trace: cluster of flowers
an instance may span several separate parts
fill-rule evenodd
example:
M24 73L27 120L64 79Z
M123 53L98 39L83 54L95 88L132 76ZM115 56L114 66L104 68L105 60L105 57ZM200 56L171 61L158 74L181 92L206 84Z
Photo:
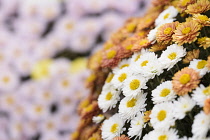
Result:
M126 17L137 12L137 10L142 11L146 7L140 7L145 1L134 0L131 3L130 0L124 0L120 3L116 1L110 0L103 1L93 0L77 1L79 0L1 0L0 13L0 87L0 140L62 140L69 139L69 134L73 131L77 124L78 120L78 116L76 112L76 106L81 99L86 96L88 91L83 84L84 79L88 76L89 71L84 68L86 64L86 59L82 58L74 59L80 56L86 56L92 47L97 45L107 38L114 29L121 25Z
M89 61L89 68L93 71L88 80L88 85L91 90L90 96L80 104L79 109L83 108L80 113L81 117L80 123L76 131L72 136L73 139L78 140L88 139L89 140L128 140L132 139L153 140L210 140L210 52L210 34L209 30L210 22L210 0L153 0L153 6L148 11L144 17L131 18L126 22L124 26L111 36L110 40L105 43L103 48L94 54Z

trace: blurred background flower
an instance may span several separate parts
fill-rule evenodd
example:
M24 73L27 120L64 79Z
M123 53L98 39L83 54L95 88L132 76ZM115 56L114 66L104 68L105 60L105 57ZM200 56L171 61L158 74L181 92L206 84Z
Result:
M122 25L127 18L131 16L139 16L143 15L146 8L149 4L149 1L143 0L84 0L80 1L76 0L0 0L0 94L0 136L1 140L65 140L70 139L70 134L77 127L78 117L76 107L81 100L88 94L88 89L85 88L84 81L90 73L86 68L87 60L87 56L109 38L110 34Z

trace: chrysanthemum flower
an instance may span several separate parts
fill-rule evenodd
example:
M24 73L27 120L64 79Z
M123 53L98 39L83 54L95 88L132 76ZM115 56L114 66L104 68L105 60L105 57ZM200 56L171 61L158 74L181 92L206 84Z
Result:
M142 91L140 90L145 89L148 87L146 86L147 78L146 80L143 76L139 75L134 75L129 77L128 77L124 84L123 89L123 95L125 96L129 96L131 97L136 96L136 95L141 93Z
M141 137L143 128L144 126L144 114L140 112L139 112L136 117L131 120L131 125L129 129L128 130L128 134L130 137L134 137L138 138L136 137Z
M199 105L201 107L205 106L204 105L205 100L208 98L210 98L210 86L206 87L203 87L205 86L201 84L201 85L194 90L192 96L193 100L195 100L198 106Z
M198 42L199 46L200 47L204 47L202 48L206 49L210 47L210 38L208 37L201 37L203 38L198 38L197 44Z
M131 69L130 71L128 67L126 68L118 70L120 71L115 71L116 73L113 78L112 81L113 86L117 89L121 89L123 87L126 80L127 78L128 80L128 77L132 75Z
M175 42L179 45L181 45L185 43L190 43L194 42L197 38L197 37L200 33L201 32L197 32L200 30L201 26L195 21L190 21L188 22L180 23L177 27L175 31L174 30L173 40Z
M131 52L137 52L141 50L142 48L146 48L150 46L149 45L152 43L147 39L149 38L144 38L142 39L141 39L135 42L131 50L133 51Z
M210 115L206 115L202 110L200 113L195 116L194 121L192 125L192 130L193 136L197 138L197 139L201 139L206 137L207 133L210 128Z
M156 130L156 129L152 131L148 134L148 138L145 140L178 140L179 138L179 137L176 130L175 129L163 130L160 129Z
M189 14L196 14L203 13L209 10L210 10L210 1L208 0L199 0L195 3L187 6L187 10L184 12L187 12Z
M115 74L121 69L128 68L130 65L130 59L124 59L120 62L119 62L117 67L113 68L113 73L115 73Z
M204 105L203 109L205 113L205 114L209 115L210 113L210 98L207 98L204 103Z
M139 60L131 64L131 67L134 72L136 72L136 74L140 74L144 76L144 77L148 79L153 78L154 78L155 75L158 75L162 73L163 71L163 67L157 58L156 54L153 52L147 52L149 53L145 53L141 55L140 59L137 59ZM161 65L156 65L158 63Z
M129 120L133 119L138 112L145 110L146 103L145 105L146 98L146 95L148 94L144 93L141 93L134 97L124 97L121 101L119 107L119 111L118 111L120 115L120 117L124 120Z
M180 97L179 96L178 100L173 102L174 107L175 106L174 110L175 114L175 117L178 119L183 119L185 117L186 113L192 110L192 109L195 105L196 104L194 100L193 101L189 95L185 95Z
M115 107L117 103L120 98L119 96L120 92L116 90L113 86L105 86L108 84L104 84L106 85L104 86L101 93L98 98L98 104L100 109L104 112L105 112L110 109Z
M176 73L175 74L172 81L173 86L173 90L177 93L175 94L181 95L188 94L186 93L190 92L197 87L200 81L200 77L198 71L197 73L194 69L186 67Z
M196 0L179 0L177 4L178 9L182 12L186 10L188 5L192 4L196 2Z
M152 45L149 50L151 52L155 52L163 50L168 46L166 45L165 45L158 43L156 43Z
M120 135L123 131L124 122L119 116L119 114L116 114L114 115L108 119L104 121L102 127L101 126L102 134L102 138L105 140L110 140L117 136L121 136Z
M152 97L153 97L152 99L154 103L155 104L159 103L172 101L172 100L176 98L176 95L172 88L172 82L170 81L166 81L162 83L158 86L152 91Z
M190 62L189 68L192 68L198 72L199 72L199 74L202 78L208 71L208 70L206 66L207 62L206 60L196 59L194 59L194 60Z
M171 109L173 105L171 105L173 104L169 102L167 103L156 104L153 108L151 112L150 118L151 117L150 121L152 126L153 126L154 129L159 129L166 130L171 126L173 126L175 121L173 115L173 110Z
M193 16L193 20L197 21L200 25L205 26L210 26L210 19L205 15L198 14L194 14Z
M186 55L186 50L183 46L179 46L176 44L171 44L173 45L168 46L166 50L162 52L161 57L160 55L159 61L163 66L163 67L168 69L168 70L172 68L177 62L181 60L182 57Z
M173 6L169 6L168 8L161 13L160 14L155 21L155 25L157 26L165 23L169 23L174 21L176 16L177 16L178 12L178 10Z
M157 29L156 38L157 42L163 44L167 44L171 43L172 39L172 36L174 32L174 29L175 31L177 24L178 26L178 22L173 22L171 23L167 23L162 25Z
M182 60L184 64L188 63L194 59L197 59L199 57L200 51L199 49L193 49L192 51L188 51L186 55L183 60Z
M119 53L119 47L117 46L113 47L110 49L104 51L106 52L103 52L102 56L103 60L102 58L102 62L101 66L104 67L113 67L117 65L120 60L118 53Z

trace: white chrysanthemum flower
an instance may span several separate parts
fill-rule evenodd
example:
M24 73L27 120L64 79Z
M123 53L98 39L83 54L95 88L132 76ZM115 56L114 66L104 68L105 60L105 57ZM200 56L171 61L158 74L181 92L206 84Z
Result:
M124 97L121 101L119 107L119 114L122 119L127 120L133 119L138 112L146 110L145 109L146 104L145 103L146 99L146 95L148 94L144 93L145 94L141 93L134 97Z
M201 138L205 138L209 129L210 129L210 115L206 115L202 110L200 113L195 116L194 121L192 127L192 128L193 137L195 137L200 140Z
M150 117L151 118L150 121L154 129L165 129L165 130L169 128L169 127L174 125L175 121L174 116L173 118L174 112L173 114L172 105L173 107L172 103L168 103L170 102L166 103L156 104L153 108L151 112Z
M207 61L206 60L198 59L192 59L194 60L190 62L189 68L192 68L198 72L200 73L198 74L202 77L208 72L208 68L206 67Z
M177 16L178 12L178 10L173 6L169 6L168 8L161 13L160 14L155 21L155 24L156 26L166 23L166 22L169 23L169 21L172 22L174 21L176 16Z
M119 116L119 114L116 114L114 115L108 119L104 121L102 126L101 128L102 132L102 136L103 140L110 140L117 136L121 136L120 135L124 130L123 128L124 124L123 118L122 120Z
M147 36L147 39L152 43L150 44L154 44L156 42L156 38L157 28L159 27L157 27L151 30L150 31Z
M201 84L201 85L194 90L192 96L193 100L195 100L197 105L200 105L198 106L203 107L204 105L204 101L208 98L210 98L210 86L208 87L203 87L205 86Z
M169 46L168 46L166 50L162 52L162 53L159 59L160 63L162 63L165 69L167 68L168 70L172 68L177 62L181 60L181 56L182 57L186 55L186 49L182 46L178 46L177 44L173 44Z
M18 76L15 72L10 70L9 68L1 67L0 66L1 71L0 76L0 91L4 91L8 92L6 91L11 91L17 87L20 81L19 82L19 78Z
M183 119L185 117L186 113L192 110L192 109L195 105L195 101L193 100L192 99L189 95L185 95L180 97L179 96L178 100L173 102L174 106L175 106L174 110L175 116L177 119Z
M133 63L139 60L143 54L148 53L149 53L149 50L147 49L143 49L145 48L141 49L141 51L137 52L136 52L132 55L131 60L130 62Z
M126 96L133 96L131 97L138 95L136 94L140 94L142 92L141 89L145 89L147 88L146 83L148 80L143 77L144 76L138 75L134 75L132 76L127 78L124 84L123 91L123 95Z
M98 124L99 123L103 121L105 117L104 115L100 114L98 115L93 117L92 120L93 122Z
M105 112L110 109L112 108L116 108L115 107L117 103L120 98L119 93L120 95L120 92L116 90L113 86L109 84L105 84L103 87L102 91L98 98L98 104L100 109L104 112Z
M144 125L144 114L140 112L139 112L136 117L131 120L131 125L129 129L128 130L128 135L131 137L137 137L135 138L139 137L140 138L142 134L142 132Z
M130 63L130 59L123 59L118 65L118 66L113 69L113 73L115 74L118 73L119 70L129 67Z
M172 88L172 82L170 81L166 81L162 83L158 86L152 91L152 97L153 97L152 99L154 103L155 104L159 103L172 101L172 100L176 98L176 95Z
M176 130L174 129L164 130L160 129L156 130L156 129L154 130L149 133L149 137L148 140L178 140L179 138L179 137Z
M120 69L114 76L112 80L112 82L113 86L117 89L121 89L124 85L124 83L129 76L131 76L131 74L130 69L126 68L122 69Z
M137 74L140 74L144 76L145 78L150 79L154 78L155 75L158 75L162 73L163 72L163 68L161 64L158 60L157 57L154 52L147 52L149 53L142 54L140 59L137 59L139 60L131 64L130 68L134 70L133 71ZM156 65L159 64L161 65Z

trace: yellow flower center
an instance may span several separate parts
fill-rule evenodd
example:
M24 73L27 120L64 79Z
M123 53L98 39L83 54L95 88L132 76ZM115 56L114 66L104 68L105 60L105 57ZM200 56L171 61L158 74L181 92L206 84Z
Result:
M136 124L136 125L140 125L141 124L139 120Z
M126 73L122 73L118 78L119 81L122 82L127 78L127 74Z
M148 18L144 21L147 23L151 22L152 20L152 18Z
M144 39L145 40L141 40L139 44L140 46L144 45L148 43L148 40Z
M134 107L136 105L136 101L138 101L134 98L132 98L132 99L128 101L126 105L128 106L126 107Z
M168 140L168 139L167 135L162 135L158 137L158 140Z
M86 113L87 112L89 112L93 110L93 105L91 104L89 105L85 108Z
M172 54L171 52L168 56L169 59L174 60L176 57L177 55L174 51Z
M187 27L183 29L182 32L184 34L188 34L191 30L191 28L189 27Z
M136 26L135 24L131 23L129 24L128 24L126 28L128 32L133 32Z
M131 50L133 46L131 43L130 45L129 45L125 47L127 51L128 50Z
M170 13L166 13L168 14L165 14L164 19L167 19L169 17Z
M110 59L112 59L114 56L115 58L115 56L117 52L114 50L110 50L107 54L107 58Z
M189 4L190 0L182 0L181 4L182 6L186 6L187 4L188 2Z
M199 15L197 18L200 20L204 21L208 21L208 17L204 15Z
M202 60L198 62L197 67L199 69L203 69L207 63L207 61L203 60Z
M209 96L210 94L210 86L208 87L203 90L203 94L206 94L204 95Z
M203 37L198 39L198 44L200 44L204 42L205 40L206 42L207 37Z
M107 93L107 94L105 98L107 100L111 100L113 96L111 92Z
M139 59L141 55L137 55L139 56L136 56L135 61L134 59L135 62Z
M191 78L189 74L183 74L180 78L179 80L181 84L187 84L190 80Z
M141 31L143 32L139 32L138 35L139 37L143 37L145 34L145 32Z
M157 118L159 121L163 121L166 117L167 113L165 110L162 110L158 113Z
M10 78L6 76L2 78L2 79L4 83L8 83L10 80Z
M92 137L87 140L98 140L94 137Z
M119 125L116 123L112 125L110 131L110 132L115 133L119 130L118 129Z
M69 82L68 80L63 80L62 83L63 88L64 87L68 87L70 83Z
M39 105L35 107L35 111L38 113L41 113L43 111L43 107Z
M109 74L109 75L106 80L106 83L110 83L113 78L114 74Z
M128 67L129 65L130 64L125 64L121 66L120 69L123 69L124 67Z
M66 27L67 30L71 30L74 26L74 24L72 23L67 23L65 27Z
M165 34L167 35L171 33L172 29L171 27L167 27L164 31L164 35Z
M91 74L86 80L87 82L91 82L95 80L96 78L95 74Z
M136 90L138 87L139 89L140 83L141 82L137 79L135 79L131 81L130 86L131 91L132 90Z
M149 60L146 60L142 62L141 65L142 67L147 65L148 61Z
M161 92L160 96L162 97L166 97L170 92L170 89L166 88L164 88Z
M14 104L15 102L14 98L13 98L9 96L9 97L6 98L6 102L9 104Z

